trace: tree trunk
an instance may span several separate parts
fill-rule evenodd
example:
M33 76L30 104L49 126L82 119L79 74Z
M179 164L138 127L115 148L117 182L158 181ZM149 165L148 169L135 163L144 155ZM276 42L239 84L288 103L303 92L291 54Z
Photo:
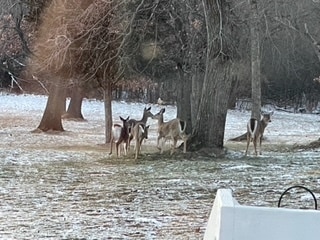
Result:
M230 64L220 57L217 59L208 59L206 69L207 69L202 91L195 127L193 133L193 144L196 148L215 148L222 149L223 145L225 125L228 107L228 98L231 89ZM208 55L212 57L211 54Z
M177 88L178 92L177 97L178 101L177 102L177 117L186 121L187 125L186 131L184 131L188 134L192 132L191 110L191 83L192 85L191 79L190 79L185 75L181 65L179 63L178 66L179 78Z
M74 86L71 91L71 97L67 112L65 113L67 114L63 114L62 118L67 119L71 119L84 120L84 118L82 114L82 107L83 93L82 89L78 86Z
M200 70L200 68L199 67L194 69L194 73L192 77L192 81L191 106L191 110L192 126L192 130L195 126L196 120L199 107L200 98L202 90L204 76L204 72Z
M111 137L112 126L113 122L112 115L112 87L110 81L109 81L106 83L107 85L106 89L103 90L104 95L104 99L105 117L105 143L110 143Z
M231 65L233 54L230 41L233 40L231 23L229 23L227 18L231 13L229 5L230 3L208 0L202 0L205 12L207 31L207 49L206 70L201 93L199 107L191 141L192 146L196 149L203 148L213 152L216 148L220 151L223 147L225 125L228 107L228 98L230 93L232 80L231 69Z
M65 110L65 100L66 102L65 88L61 86L60 82L56 84L52 84L50 88L51 88L47 102L46 108L43 115L42 119L38 127L35 131L39 131L40 130L44 132L50 131L64 131L62 124L61 117L62 114Z
M259 20L258 11L257 0L250 0L251 12L250 32L251 36L251 65L252 99L252 110L251 117L260 120L261 116L261 77L260 50L259 27Z

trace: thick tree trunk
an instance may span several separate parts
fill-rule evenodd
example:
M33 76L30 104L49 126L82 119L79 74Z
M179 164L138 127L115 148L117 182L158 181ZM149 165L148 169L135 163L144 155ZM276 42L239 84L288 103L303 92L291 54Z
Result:
M223 145L225 125L228 107L228 98L231 89L230 64L219 58L214 60L208 61L207 66L207 71L203 85L202 94L198 111L196 124L193 133L193 146L197 148L215 148L222 149Z
M83 93L81 88L77 86L74 86L71 91L71 97L67 112L61 116L63 117L61 118L67 119L71 119L84 120L84 118L82 114L82 107Z
M195 126L198 110L199 108L200 98L202 90L204 76L204 72L200 71L200 69L196 67L193 75L192 78L192 84L191 103L191 110L192 126L192 130Z
M179 77L179 79L177 87L178 92L177 97L178 101L177 102L177 117L186 121L187 124L186 133L189 134L192 132L191 110L191 97L192 81L185 75L181 65L178 65Z
M60 86L59 82L58 84L52 84L51 88L47 102L46 108L44 112L43 116L39 125L35 132L40 130L44 132L51 131L64 131L62 124L61 117L62 114L65 110L65 100L66 102L65 88Z
M104 91L104 99L105 117L105 143L110 143L111 137L112 126L113 122L112 115L112 87L110 83L108 81L106 89L102 90Z
M206 71L201 93L199 107L191 141L192 146L196 149L203 148L213 152L215 149L220 151L223 147L225 125L228 107L228 101L231 88L232 77L231 72L231 66L233 55L235 54L232 50L230 41L233 39L232 32L232 27L227 17L230 17L231 13L229 3L222 1L203 0L203 4L205 13L207 30L207 48Z

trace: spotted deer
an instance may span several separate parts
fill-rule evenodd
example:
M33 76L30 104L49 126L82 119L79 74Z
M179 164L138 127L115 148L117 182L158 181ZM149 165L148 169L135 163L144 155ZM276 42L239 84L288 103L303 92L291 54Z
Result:
M113 124L112 129L111 137L110 156L112 153L113 147L113 143L117 144L116 145L116 152L118 158L120 154L120 152L119 145L122 144L123 146L124 151L124 155L128 155L127 154L129 139L129 135L130 131L128 123L129 117L128 117L125 119L120 116L120 118L123 123L122 127L120 124Z
M257 150L257 144L259 141L259 153L261 156L261 147L262 139L264 132L264 131L267 126L270 121L271 123L271 115L274 113L272 112L270 113L262 113L262 117L260 121L256 120L258 119L252 118L250 119L247 125L247 145L246 149L245 156L247 156L247 154L250 142L252 141L254 146L255 155L257 156L258 155Z
M158 132L157 143L157 147L160 151L160 153L163 153L163 148L164 144L167 139L172 139L173 143L171 150L171 154L173 154L176 148L177 141L180 139L184 142L184 147L183 152L186 153L187 143L188 137L189 137L185 132L186 126L186 122L178 118L173 119L167 122L164 122L163 117L164 111L165 113L165 108L162 108L159 112L152 117L152 119L157 119L158 121ZM159 146L159 142L162 138L162 143L160 148Z
M134 128L136 124L141 123L143 123L145 126L149 117L151 117L149 118L153 117L153 114L151 112L151 107L147 108L145 107L143 112L143 116L142 116L141 120L130 119L128 122L129 125L132 130ZM128 149L129 147L130 149L130 144L133 138L134 138L133 133L131 133L129 139Z
M144 139L148 139L148 135L149 125L147 127L145 124L141 123L137 123L134 127L132 131L133 138L134 138L136 143L135 144L135 159L137 159L139 154L141 150L141 145Z

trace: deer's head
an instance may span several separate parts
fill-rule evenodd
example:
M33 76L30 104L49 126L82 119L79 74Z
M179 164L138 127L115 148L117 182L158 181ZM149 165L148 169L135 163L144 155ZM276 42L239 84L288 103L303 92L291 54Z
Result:
M158 119L163 118L163 113L165 112L165 108L162 108L157 114L153 115L152 119L155 119L160 120Z

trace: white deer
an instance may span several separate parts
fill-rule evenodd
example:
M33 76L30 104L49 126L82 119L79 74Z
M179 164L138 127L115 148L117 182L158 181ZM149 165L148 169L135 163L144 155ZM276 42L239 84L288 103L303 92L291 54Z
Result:
M176 148L177 141L180 139L184 142L184 147L183 152L186 153L187 143L187 141L189 137L185 132L186 126L186 122L178 118L173 119L167 122L163 122L163 115L165 111L165 108L162 108L159 112L152 117L152 119L157 119L158 121L158 130L157 147L160 151L160 153L163 153L163 148L164 144L167 139L171 139L173 142L172 148L171 150L171 154L173 154ZM159 142L162 138L162 144L160 148L159 146Z

